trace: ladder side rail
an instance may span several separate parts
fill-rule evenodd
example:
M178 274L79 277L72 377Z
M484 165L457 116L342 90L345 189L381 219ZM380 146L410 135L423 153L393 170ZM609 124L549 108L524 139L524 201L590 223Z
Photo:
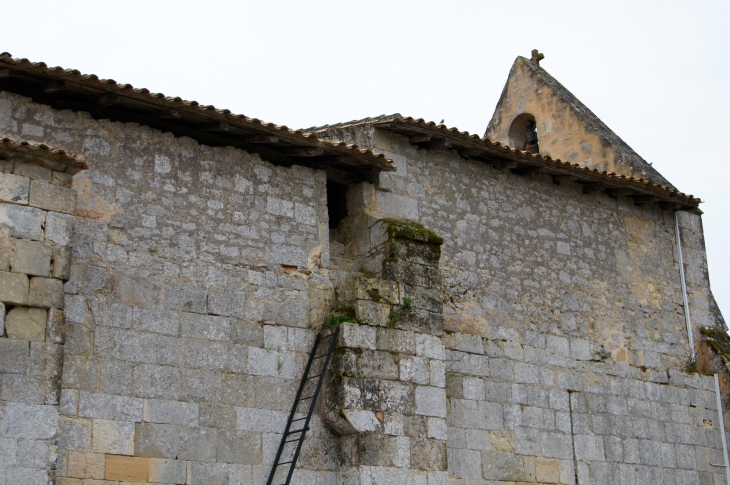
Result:
M314 344L309 356L307 364L299 386L297 392L285 429L283 433L281 442L266 485L271 485L276 473L283 450L286 444L286 439L292 423L303 390L313 361L321 339L321 333L317 333Z
M306 420L304 424L303 430L300 436L300 440L295 451L287 478L284 485L289 485L305 438L306 433L309 428L309 423L315 407L328 366L331 357L336 343L340 327L336 327L332 335L332 338L328 349L327 356L323 365L322 370L318 379L317 386L312 400L311 401Z

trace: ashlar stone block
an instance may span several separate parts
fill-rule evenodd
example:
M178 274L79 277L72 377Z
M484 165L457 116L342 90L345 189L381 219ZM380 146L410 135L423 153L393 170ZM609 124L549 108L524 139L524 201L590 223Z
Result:
M38 180L32 180L30 188L29 206L67 214L75 214L76 210L76 201L77 195L75 190Z
M5 313L6 311L4 303L0 303L0 337L4 336L5 332Z
M22 273L30 275L50 277L52 252L50 247L39 242L19 239L15 241L15 253L12 264L12 272L17 273Z
M136 423L134 445L134 455L145 457L165 459L173 459L177 457L179 444L179 427L175 425L148 423Z
M38 208L14 205L2 204L0 207L0 225L5 225L9 227L8 235L11 237L35 240L39 240L43 239L42 221L45 213Z
M417 386L415 390L415 394L416 414L430 416L446 418L446 408L447 406L445 389L426 386Z
M34 277L30 279L29 300L29 305L47 308L56 308L63 309L64 299L63 281L57 279L40 277Z
M0 201L3 201L23 205L27 205L28 201L30 186L30 178L14 174L0 173Z
M74 216L51 211L47 213L45 228L45 235L47 239L62 246L68 246L72 238Z
M152 483L184 483L186 479L186 461L163 459L149 458L149 476L148 481Z
M130 422L96 419L93 420L92 437L92 449L94 452L120 455L134 455L134 449L135 423Z
M15 307L8 312L5 323L6 330L9 338L20 340L41 342L45 340L47 317L47 310L41 308Z
M10 271L10 260L11 250L13 246L13 242L14 240L4 236L0 236L0 271L6 272Z
M105 467L105 480L113 480L135 482L147 482L149 475L149 459L144 457L121 456L107 455Z
M53 170L49 168L32 163L16 161L14 169L15 174L27 177L34 180L39 180L49 182L51 182L52 178Z
M358 300L355 304L355 311L358 322L369 325L375 326L386 327L388 324L388 319L390 312L390 305L382 303L378 303L373 301L368 301Z
M70 278L72 247L57 247L59 246L53 248L53 256L52 271L51 275L53 278L60 279L67 282Z
M18 274L6 272L0 272L0 302L7 304L28 305L29 281L27 276L23 274Z
M67 461L67 471L66 475L73 478L88 479L104 479L105 459L105 455L96 453L90 453L75 451L69 451Z

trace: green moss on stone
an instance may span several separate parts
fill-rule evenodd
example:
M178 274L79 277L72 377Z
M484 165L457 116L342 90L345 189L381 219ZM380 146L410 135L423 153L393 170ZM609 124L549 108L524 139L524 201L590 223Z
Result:
M444 242L442 237L439 236L434 232L417 223L409 221L404 221L389 219L383 220L387 224L388 232L388 237L393 238L406 239L423 242L440 246Z

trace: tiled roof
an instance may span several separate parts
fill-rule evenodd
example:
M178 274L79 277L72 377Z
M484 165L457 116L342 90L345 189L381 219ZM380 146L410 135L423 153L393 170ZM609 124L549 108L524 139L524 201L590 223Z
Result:
M586 191L600 190L615 194L629 195L639 202L664 202L666 207L696 209L701 200L670 187L643 179L585 167L575 164L511 148L473 134L440 124L394 114L305 129L305 132L323 135L326 131L330 139L338 129L359 125L371 125L376 128L387 130L407 136L420 147L457 149L464 158L472 158L508 168L517 173L546 173L555 177L567 177L583 185Z
M83 155L76 155L70 154L61 149L53 148L43 144L36 144L25 141L18 141L5 137L0 137L0 151L8 150L14 153L19 153L31 155L35 158L42 158L46 164L50 165L57 170L63 170L75 173L83 169L89 168Z
M89 112L95 118L126 122L135 122L173 133L177 136L188 136L210 146L235 146L260 155L270 162L283 165L304 165L327 170L329 175L360 176L367 174L395 170L391 160L370 150L342 142L328 142L299 130L294 130L209 105L205 105L135 87L75 70L48 66L44 63L15 58L7 53L0 53L0 90L13 92L30 97L35 101L55 108Z

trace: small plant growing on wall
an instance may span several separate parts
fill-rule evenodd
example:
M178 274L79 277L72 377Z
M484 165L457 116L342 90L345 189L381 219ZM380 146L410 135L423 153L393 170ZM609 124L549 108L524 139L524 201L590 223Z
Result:
M343 323L359 323L352 310L353 309L342 309L333 313L328 319L326 323L326 327L330 328L334 327Z

